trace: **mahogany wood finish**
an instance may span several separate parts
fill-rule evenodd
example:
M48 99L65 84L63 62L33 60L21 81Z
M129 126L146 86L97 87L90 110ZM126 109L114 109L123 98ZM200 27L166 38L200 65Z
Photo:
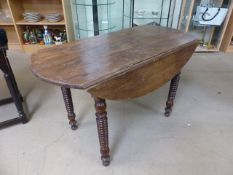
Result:
M90 89L106 81L110 80L126 73L157 61L161 61L168 56L176 54L176 52L181 50L191 56L193 50L188 47L195 47L197 44L197 40L192 35L172 29L162 27L144 26L127 29L121 31L72 42L62 45L45 49L32 55L31 64L33 73L43 80L62 86L65 86L78 89ZM175 58L178 59L183 59L185 62L190 58L186 57L186 59L182 58ZM170 68L170 65L167 65L167 72Z
M165 112L165 116L168 117L169 117L171 112L172 112L172 107L174 103L174 100L176 95L176 91L177 91L180 78L180 73L179 73L171 80L170 87L168 97L166 104Z
M195 44L190 46L186 46L186 48L184 51L183 49L177 50L177 52L170 55L166 55L157 60L150 63L139 68L126 73L115 78L104 82L88 90L93 96L97 96L103 98L114 100L119 100L130 99L142 96L147 94L151 92L160 87L168 81L172 79L181 69L186 63L191 56L195 49Z
M106 103L105 99L97 98L99 97L94 97L95 102L96 116L97 127L99 139L100 145L100 150L102 162L104 166L108 166L110 164L109 147L108 130L108 124L106 108Z
M76 115L75 115L73 107L73 103L72 99L71 92L70 88L62 87L61 86L61 90L62 92L65 105L68 115L69 123L71 127L72 130L76 130L78 128L77 123L77 121L75 119Z
M104 165L109 165L110 161L108 142L108 130L106 106L105 99L119 100L124 99L129 99L141 96L149 93L160 87L167 82L172 79L170 94L168 98L167 111L171 109L170 102L174 100L174 95L178 85L178 76L176 76L192 55L198 43L196 39L189 34L177 31L177 30L160 27L148 26L134 27L136 28L127 29L117 32L73 42L67 44L46 49L38 53L32 55L31 64L32 72L38 77L48 82L67 88L83 89L87 91L94 97L96 110L97 124L100 144L101 156ZM71 99L71 95L69 94L67 99Z

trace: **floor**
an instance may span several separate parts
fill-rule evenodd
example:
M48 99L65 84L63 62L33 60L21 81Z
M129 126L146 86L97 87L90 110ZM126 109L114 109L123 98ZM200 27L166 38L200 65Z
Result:
M24 125L20 124L0 131L0 175L71 175L75 174L84 175L143 175L195 175L199 174L210 175L233 175L233 169L233 84L233 56L229 54L218 53L200 54L196 53L185 67L181 79L173 112L170 118L164 118L163 113L168 90L168 83L157 91L140 98L122 102L108 101L108 107L110 142L112 161L108 168L101 165L94 113L93 101L89 94L79 90L72 91L74 96L75 110L79 124L79 128L76 132L69 129L61 94L59 88L41 81L34 77L29 69L29 56L14 52L9 55L19 86L26 100L28 110L31 116L30 122ZM0 107L1 120L16 116L15 106L11 104ZM0 98L8 97L8 91L0 75Z

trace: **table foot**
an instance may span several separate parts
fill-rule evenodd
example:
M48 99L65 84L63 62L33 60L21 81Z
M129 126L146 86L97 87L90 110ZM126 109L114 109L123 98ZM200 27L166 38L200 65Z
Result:
M26 124L28 121L28 119L25 113L24 112L20 112L22 113L19 113L19 117L20 117L23 124Z
M110 156L106 156L108 157L103 157L101 158L103 166L109 166L110 164Z
M165 113L164 113L166 117L169 117L172 111L172 106L173 108L174 101L178 87L180 77L180 73L179 73L171 80L170 87L168 97L166 104Z
M78 126L76 121L72 123L71 122L69 123L71 127L72 130L74 130L78 129Z
M76 130L78 128L77 123L77 121L75 119L76 116L74 112L73 103L72 99L71 92L70 88L61 87L61 89L63 96L64 101L67 113L68 113L69 124L70 124L72 130Z
M96 119L98 132L100 147L101 159L104 166L108 166L110 164L109 147L108 130L108 122L106 108L106 104L105 99L98 98L94 98L95 102L96 115Z

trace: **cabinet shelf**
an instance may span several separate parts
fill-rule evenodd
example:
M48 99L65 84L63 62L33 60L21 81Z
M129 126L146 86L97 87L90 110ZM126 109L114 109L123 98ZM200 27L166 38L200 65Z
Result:
M62 31L66 30L67 38L68 42L74 40L74 35L72 18L71 11L70 0L0 0L0 10L1 14L0 23L0 27L6 30L8 38L8 44L10 49L20 49L26 52L30 52L31 53L36 51L40 49L49 47L51 46L39 45L40 44L32 45L25 45L24 38L24 33L26 30L26 26L29 26L29 30L40 29L43 33L44 29L43 27L44 25L48 26L48 30L53 31L51 32L57 31ZM63 16L63 20L59 22L54 22L50 23L44 18L38 22L34 22L30 23L25 21L22 14L26 12L37 12L44 16L50 13L57 13ZM12 22L5 22L4 18L5 19L12 19Z
M214 47L215 48L210 48L199 46L198 46L195 51L196 52L217 52L220 50L218 48Z
M225 33L222 40L221 47L220 46L221 51L232 53L233 53L233 42L232 44L233 38L233 3L231 3L231 5L229 9L229 14L226 20L227 22L226 28L224 32Z
M110 26L112 27L105 28L101 28L97 31L103 31L112 30L116 28L116 26ZM79 30L86 31L94 31L94 29L91 29L79 28Z
M38 22L26 22L26 21L22 19L22 20L17 21L16 24L19 25L65 25L65 21L64 20L57 22L51 22L53 23L46 21L48 20L44 19Z
M151 13L147 12L149 13L146 13L142 16L138 15L135 11L133 19L143 19L141 20L146 19L161 19L166 20L169 18L167 17L160 17L162 18L158 17L153 17ZM132 18L128 15L124 15L125 17L130 18Z
M87 23L84 21L80 21L80 25L79 25L78 29L84 31L88 31L92 32L95 31L93 26L93 22L91 21L87 22ZM112 30L117 27L113 24L108 24L108 22L106 21L101 21L103 22L99 23L99 26L98 31L103 31Z
M0 26L14 26L14 24L13 23L0 21Z
M31 53L39 50L42 49L51 47L56 46L55 44L49 45L45 45L33 44L25 45L26 44L22 45L24 50L28 53Z
M98 2L94 3L90 2L86 2L85 0L78 2L73 2L74 5L85 6L98 6L107 5L111 5L115 4L115 1L107 0L99 0Z

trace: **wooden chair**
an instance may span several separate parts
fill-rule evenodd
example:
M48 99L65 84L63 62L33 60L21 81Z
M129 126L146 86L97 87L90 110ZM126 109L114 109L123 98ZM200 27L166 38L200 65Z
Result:
M19 116L19 117L2 122L0 122L0 129L19 123L26 123L28 120L26 114L25 114L22 102L23 102L23 98L18 88L13 72L6 54L6 50L8 49L7 42L6 32L2 29L0 29L0 68L2 71L11 95L12 97L0 100L0 105L4 105L9 103L14 102L16 106Z

